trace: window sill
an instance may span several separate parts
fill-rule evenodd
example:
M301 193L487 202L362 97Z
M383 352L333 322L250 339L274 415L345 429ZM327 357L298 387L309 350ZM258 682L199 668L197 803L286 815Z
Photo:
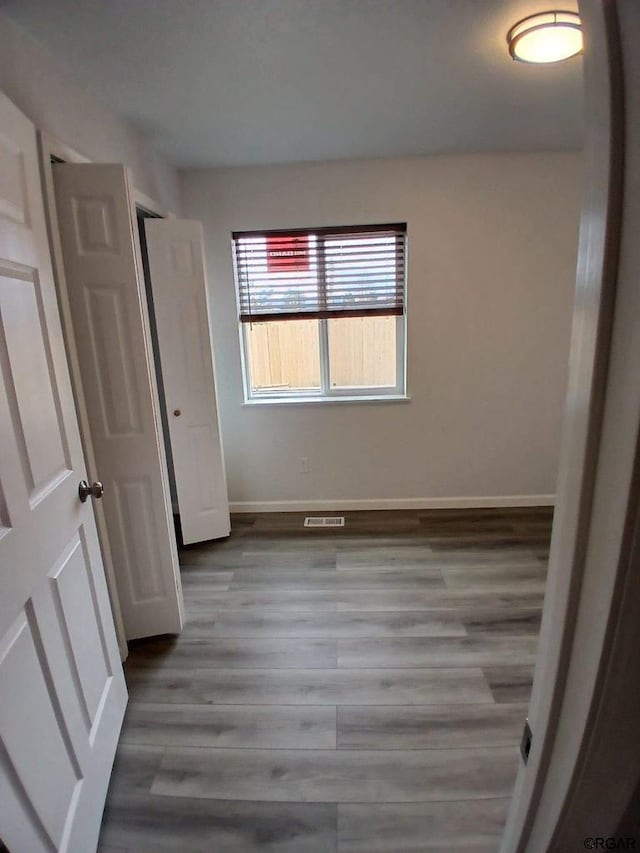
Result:
M339 404L346 403L356 404L363 403L367 404L390 403L408 403L412 398L408 395L368 395L316 397L278 398L256 398L244 400L242 406L283 406Z

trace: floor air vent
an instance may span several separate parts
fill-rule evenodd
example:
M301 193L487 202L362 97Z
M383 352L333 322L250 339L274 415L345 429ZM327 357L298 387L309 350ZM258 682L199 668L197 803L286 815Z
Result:
M345 524L345 520L344 516L324 517L317 516L319 517L306 517L304 521L304 527L343 527Z

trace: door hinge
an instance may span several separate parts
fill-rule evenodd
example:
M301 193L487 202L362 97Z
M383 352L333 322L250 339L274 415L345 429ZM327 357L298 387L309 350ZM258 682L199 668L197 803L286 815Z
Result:
M526 765L530 754L533 736L529 721L527 718L525 721L520 747L520 751L524 765Z

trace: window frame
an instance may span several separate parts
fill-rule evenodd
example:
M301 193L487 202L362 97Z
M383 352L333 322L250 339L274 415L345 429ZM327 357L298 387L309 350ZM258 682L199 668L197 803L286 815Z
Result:
M247 327L249 323L238 321L239 330L244 403L260 405L290 403L350 402L401 401L409 399L407 392L407 368L408 236L405 232L404 265L404 312L400 315L395 315L396 325L396 384L392 386L349 386L332 388L330 383L329 318L317 318L320 371L320 387L316 389L297 389L270 391L254 391L251 386L249 347ZM239 280L234 243L234 235L231 234L231 245L234 282L236 297L236 307L240 306ZM266 228L263 234L267 235L272 232ZM310 233L318 229L304 229ZM299 232L303 229L291 229ZM366 224L358 227L367 228Z

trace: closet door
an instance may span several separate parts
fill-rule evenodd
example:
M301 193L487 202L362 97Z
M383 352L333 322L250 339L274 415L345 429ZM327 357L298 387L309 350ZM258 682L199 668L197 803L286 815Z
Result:
M125 631L128 639L180 631L183 623L183 604L154 369L150 337L148 311L134 226L135 218L127 171L122 165L56 164L53 168L57 211L71 313L97 466L95 477L104 483L104 506Z
M216 402L216 393L211 343L201 225L195 221L168 219L146 219L145 224L148 255L159 349L183 541L187 544L227 536L230 530L227 490Z

